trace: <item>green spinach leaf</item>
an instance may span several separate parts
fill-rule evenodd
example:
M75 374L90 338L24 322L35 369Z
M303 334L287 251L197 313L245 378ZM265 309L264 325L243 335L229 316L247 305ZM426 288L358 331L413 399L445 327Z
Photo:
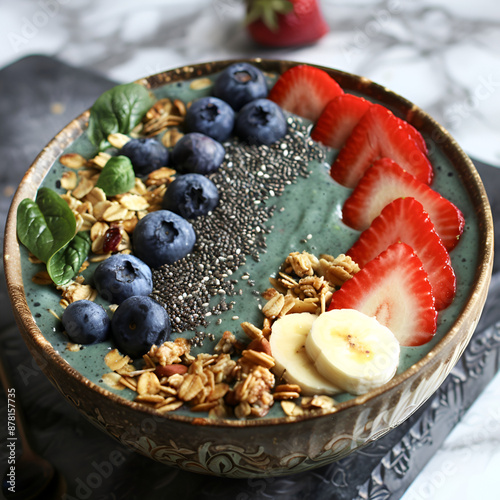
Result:
M88 129L88 136L91 142L100 150L110 147L107 137L113 133L119 133L128 134L138 124L145 114L153 104L153 99L148 90L140 84L132 83L117 86L103 93L95 102L91 108Z
M48 188L40 188L35 201L28 199L22 200L18 207L17 214L17 232L19 240L32 253L46 264L51 257L68 243L74 237L76 229L76 220L73 213L65 201L55 192Z
M47 263L47 270L49 275L56 285L64 285L71 281L73 277L77 274L83 263L86 259L91 249L91 241L89 233L81 231L77 233L71 241L64 247L53 255Z
M109 159L100 174L96 186L102 189L108 197L127 192L135 186L135 173L131 162L128 157L122 156L117 156Z

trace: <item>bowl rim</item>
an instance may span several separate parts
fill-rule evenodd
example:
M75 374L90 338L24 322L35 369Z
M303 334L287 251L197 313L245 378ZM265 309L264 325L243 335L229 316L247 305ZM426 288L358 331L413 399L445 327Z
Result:
M171 412L164 414L114 393L92 382L66 362L45 338L37 326L27 302L21 275L21 262L16 227L17 206L27 195L27 187L38 174L37 170L43 168L41 181L63 150L85 131L90 113L87 109L63 128L44 148L35 159L21 181L11 203L6 224L4 243L4 265L8 291L14 313L36 346L66 374L96 393L119 405L158 418L191 424L216 427L257 427L292 423L329 416L363 404L390 391L415 375L433 360L440 351L444 349L459 336L463 322L469 313L474 311L484 297L491 278L493 263L493 248L494 236L492 215L485 189L472 161L459 146L449 132L429 115L407 99L365 77L315 64L295 61L257 58L238 58L191 65L176 68L142 78L135 81L153 90L165 84L186 79L206 76L220 71L229 65L238 62L246 62L257 65L264 72L271 71L279 74L293 66L302 64L322 69L334 77L342 80L342 86L351 91L368 92L371 99L383 98L407 120L421 130L431 132L444 155L453 165L463 179L467 178L468 193L477 216L480 233L478 265L468 300L444 337L425 355L417 362L382 386L365 394L337 404L333 409L324 413L242 420L225 418L216 419L178 414Z

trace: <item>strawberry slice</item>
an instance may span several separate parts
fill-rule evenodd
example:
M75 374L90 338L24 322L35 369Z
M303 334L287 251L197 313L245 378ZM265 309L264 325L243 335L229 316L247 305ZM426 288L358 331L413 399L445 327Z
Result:
M413 197L419 201L429 216L446 249L450 251L456 246L463 231L465 222L461 211L451 202L404 170L395 162L386 157L377 161L366 172L354 190L344 204L342 211L343 222L350 227L362 231L368 228L372 222L391 201L401 197Z
M416 129L410 124L406 121L400 118L397 118L398 123L409 135L415 142L417 146L422 152L426 156L428 153L428 149L424 139L420 132Z
M456 289L456 279L449 255L440 238L436 232L433 224L421 203L411 197L395 199L385 207L379 216L374 219L369 228L362 232L358 240L346 253L362 268L370 261L385 250L392 244L400 241L409 245L419 257L428 276L436 302L435 306L438 311L447 307L453 300Z
M365 99L351 94L343 94L334 98L328 103L319 117L317 122L311 134L312 139L325 145L337 149L342 148L346 141L361 118L372 104Z
M430 282L419 258L409 245L396 242L374 259L370 261L352 278L346 281L339 290L333 294L329 309L355 309L369 316L375 316L379 322L389 328L403 346L419 346L431 340L437 329L437 316Z
M299 65L291 68L284 72L276 82L269 94L268 98L278 104L281 108L285 110L303 117L315 122L320 115L327 103L335 97L343 93L343 91L336 81L324 71L318 68L306 65Z
M421 181L427 184L431 183L433 176L432 164L420 148L425 147L423 140L417 143L414 138L415 134L408 124L399 119L388 109L378 104L373 104L362 117L336 158L331 167L331 176L339 183L350 188L354 188L361 177L374 161L382 157L389 157Z

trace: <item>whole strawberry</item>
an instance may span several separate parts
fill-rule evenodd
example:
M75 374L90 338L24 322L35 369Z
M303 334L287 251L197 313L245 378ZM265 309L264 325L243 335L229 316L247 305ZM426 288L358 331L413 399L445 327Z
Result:
M247 14L246 23L249 34L255 41L263 45L274 47L285 47L307 45L315 42L328 32L329 28L323 17L318 4L318 0L247 0Z

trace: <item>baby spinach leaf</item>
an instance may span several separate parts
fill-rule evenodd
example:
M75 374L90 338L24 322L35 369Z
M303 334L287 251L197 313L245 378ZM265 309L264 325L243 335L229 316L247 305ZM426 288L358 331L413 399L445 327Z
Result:
M132 83L117 86L105 92L96 100L91 109L88 127L88 136L91 142L101 150L111 147L106 137L113 133L119 133L128 134L138 124L145 114L153 104L153 99L148 90L140 84Z
M22 200L18 207L17 214L17 232L19 240L32 253L46 264L51 257L68 243L74 237L76 229L76 220L73 213L65 201L55 192L48 188L40 188L35 201L28 199Z
M96 186L102 189L107 196L112 196L126 192L133 188L135 183L135 173L131 162L128 157L122 156L117 156L109 159L99 176Z
M52 256L47 263L47 270L49 275L56 285L64 285L71 281L77 273L88 256L91 246L91 240L88 232L78 232L68 244Z

